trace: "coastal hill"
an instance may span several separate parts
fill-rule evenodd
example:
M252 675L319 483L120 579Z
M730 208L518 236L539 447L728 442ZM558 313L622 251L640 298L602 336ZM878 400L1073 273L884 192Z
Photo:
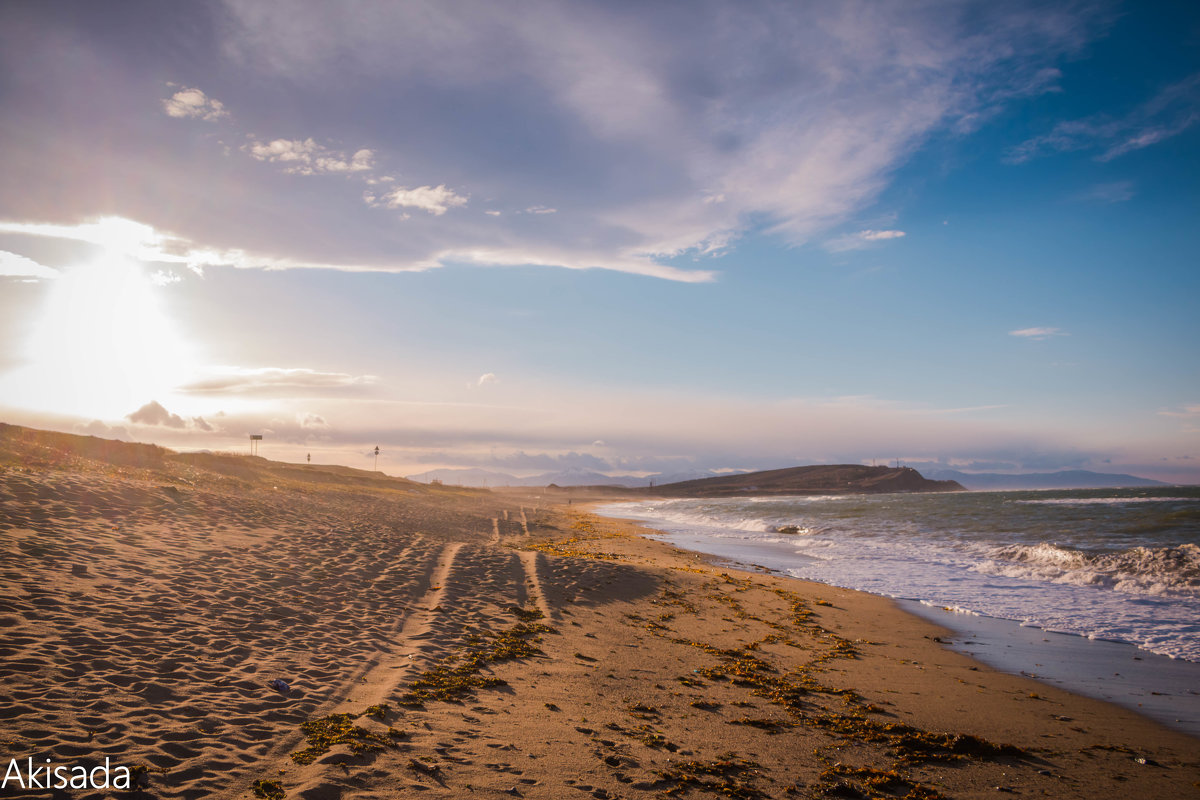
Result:
M960 484L952 480L935 481L927 479L914 469L906 467L898 468L846 464L796 467L724 476L666 484L642 491L658 496L675 497L721 497L767 495L812 495L873 493L966 491Z

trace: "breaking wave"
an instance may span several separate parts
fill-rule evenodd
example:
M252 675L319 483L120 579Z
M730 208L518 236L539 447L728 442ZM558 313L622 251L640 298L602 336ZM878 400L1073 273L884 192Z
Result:
M1125 505L1141 503L1187 503L1200 502L1198 498L1146 496L1142 497L1047 498L1043 499L1026 499L1010 501L1016 504L1027 505L1072 506L1103 505Z
M1155 548L1137 547L1113 553L1092 554L1044 542L1033 545L1013 545L995 548L988 553L989 559L974 567L975 571L1010 577L1034 579L1075 585L1099 587L1132 594L1200 599L1200 546L1188 543L1177 546Z

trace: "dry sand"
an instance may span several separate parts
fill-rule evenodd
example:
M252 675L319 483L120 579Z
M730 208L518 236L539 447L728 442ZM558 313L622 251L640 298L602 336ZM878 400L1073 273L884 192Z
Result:
M1113 706L990 670L938 644L939 629L874 596L722 567L641 537L636 527L520 494L428 487L351 472L266 464L260 460L170 461L139 468L73 457L32 457L0 467L0 740L7 760L145 766L141 796L173 798L272 796L318 798L983 797L1173 798L1200 795L1200 742ZM0 797L102 797L110 792L20 790L11 781ZM267 687L279 677L291 691Z

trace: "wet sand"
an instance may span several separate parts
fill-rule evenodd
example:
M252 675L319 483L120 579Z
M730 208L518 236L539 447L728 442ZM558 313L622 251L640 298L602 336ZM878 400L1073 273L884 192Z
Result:
M1144 651L1129 644L1048 631L1012 621L956 612L911 601L898 601L901 608L950 629L954 635L942 638L948 646L1002 671L1028 676L1079 694L1114 702L1195 737L1200 737L1200 664Z
M134 465L11 447L0 469L0 739L7 759L138 766L144 797L454 798L847 797L1195 797L1200 776L1200 742L1123 709L979 665L935 640L944 631L874 596L719 566L640 536L640 528L523 494L427 487L350 470L275 464L249 459L145 461ZM104 797L110 792L18 790L11 781L4 791L14 797Z

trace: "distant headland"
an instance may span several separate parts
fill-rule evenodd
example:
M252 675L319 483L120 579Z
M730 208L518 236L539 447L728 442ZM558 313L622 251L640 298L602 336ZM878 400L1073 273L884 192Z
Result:
M678 482L634 491L658 496L675 497L726 497L768 495L805 495L943 492L965 491L964 487L954 480L929 480L912 468L842 464L795 467L738 474Z

